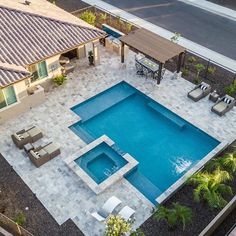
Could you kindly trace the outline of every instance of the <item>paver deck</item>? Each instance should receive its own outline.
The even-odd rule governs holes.
[[[121,206],[127,205],[136,210],[134,227],[140,226],[150,215],[153,205],[125,179],[118,182],[97,196],[73,171],[68,168],[63,160],[70,156],[78,150],[86,145],[82,140],[71,131],[68,127],[79,119],[77,115],[72,112],[70,108],[75,105],[123,80],[124,80],[195,125],[202,129],[209,134],[221,141],[230,141],[236,138],[236,108],[229,112],[224,117],[219,117],[209,110],[213,104],[206,97],[197,103],[187,98],[187,92],[195,86],[184,79],[172,79],[172,73],[167,71],[160,85],[150,78],[146,79],[136,74],[134,63],[134,54],[130,53],[124,66],[121,66],[119,56],[110,53],[102,49],[101,65],[94,67],[89,67],[87,60],[77,62],[76,71],[69,75],[69,79],[63,86],[55,88],[46,94],[47,98],[45,103],[23,114],[0,125],[0,151],[7,160],[44,205],[60,225],[70,217],[86,235],[90,236],[102,235],[104,231],[104,224],[95,221],[90,214],[91,212],[99,209],[102,205],[110,196],[114,195],[121,199],[124,204]],[[39,168],[36,168],[30,161],[24,151],[16,148],[11,139],[10,135],[14,132],[31,125],[36,125],[42,129],[44,135],[43,139],[39,140],[36,144],[43,144],[53,140],[61,146],[61,155],[52,160]]]

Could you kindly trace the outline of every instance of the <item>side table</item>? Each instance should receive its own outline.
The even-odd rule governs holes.
[[[34,146],[30,143],[28,143],[24,145],[24,149],[26,153],[27,153],[34,149]]]
[[[217,102],[220,96],[218,96],[220,95],[215,92],[212,92],[209,97],[209,101],[210,100],[213,102]]]

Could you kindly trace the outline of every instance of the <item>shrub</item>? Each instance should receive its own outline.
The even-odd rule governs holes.
[[[206,201],[210,207],[215,208],[223,208],[227,203],[227,202],[224,198],[225,195],[233,195],[231,187],[223,183],[229,180],[231,180],[231,176],[230,175],[227,171],[223,171],[219,169],[216,169],[213,173],[203,172],[196,173],[196,174],[191,177],[188,181],[188,183],[196,185],[196,187],[193,192],[194,198],[195,201],[198,202],[202,199]]]
[[[178,43],[179,39],[181,35],[180,33],[176,32],[175,32],[173,36],[172,36],[170,40],[172,41],[170,42]]]
[[[217,68],[213,66],[209,66],[207,70],[208,73],[212,75],[215,73],[216,69]]]
[[[183,68],[182,73],[183,76],[188,76],[189,74],[189,70],[187,68]]]
[[[107,14],[105,13],[100,13],[99,15],[99,19],[100,23],[102,23],[106,22],[107,18]]]
[[[197,85],[200,83],[200,80],[197,76],[195,79],[194,77],[193,83]]]
[[[197,77],[200,73],[200,72],[204,70],[205,68],[206,67],[202,64],[199,63],[195,65],[195,68],[197,72]]]
[[[126,31],[127,33],[131,32],[132,28],[132,24],[128,23],[126,23]]]
[[[91,11],[86,10],[86,11],[81,14],[79,18],[83,20],[89,24],[91,24],[91,25],[95,26],[96,20],[96,15]]]
[[[25,224],[26,220],[25,215],[21,212],[18,214],[17,215],[14,219],[14,222],[19,225],[21,225]]]
[[[53,78],[53,82],[60,86],[61,85],[67,80],[67,77],[63,75],[59,75]]]
[[[191,223],[192,221],[192,217],[193,217],[191,208],[187,207],[182,205],[177,202],[178,203],[172,203],[173,207],[169,209],[163,206],[160,206],[155,213],[154,216],[156,218],[159,220],[163,220],[167,221],[168,225],[171,227],[175,227],[179,225],[182,225],[182,229],[185,230],[186,225]]]
[[[225,86],[225,91],[228,95],[232,95],[236,94],[236,80],[234,80],[234,82],[230,85],[226,87]]]
[[[141,229],[139,228],[135,231],[131,232],[130,236],[145,236],[145,235]]]
[[[195,63],[197,61],[195,57],[193,56],[192,56],[188,58],[188,62],[191,63]]]
[[[231,152],[233,153],[227,153],[221,157],[218,157],[213,159],[209,162],[208,162],[206,166],[205,165],[206,170],[211,171],[215,171],[213,170],[218,169],[225,170],[232,174],[236,172],[236,152]]]
[[[118,215],[110,215],[107,221],[106,226],[105,232],[105,236],[123,236],[131,231],[131,223],[124,220],[123,218]]]

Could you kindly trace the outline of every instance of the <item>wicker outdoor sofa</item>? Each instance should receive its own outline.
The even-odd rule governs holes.
[[[43,137],[43,133],[42,132],[38,127],[34,126],[32,126],[32,127],[28,129],[24,129],[17,132],[11,135],[13,141],[16,146],[21,149],[28,143],[33,143],[37,141],[38,140]]]
[[[40,146],[32,150],[28,153],[30,159],[35,165],[35,166],[39,167],[47,162],[51,160],[55,157],[61,153],[60,150],[59,146],[51,142],[52,143],[49,143],[44,146]]]
[[[236,103],[236,100],[232,97],[228,95],[226,95],[222,97],[219,101],[215,103],[213,107],[212,106],[211,111],[215,113],[220,116],[224,116],[223,115],[234,107]]]
[[[208,95],[211,91],[211,86],[206,83],[202,82],[199,85],[195,86],[195,88],[190,91],[187,96],[191,99],[196,102]]]

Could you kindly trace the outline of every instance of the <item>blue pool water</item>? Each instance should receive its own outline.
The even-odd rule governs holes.
[[[127,161],[112,148],[105,143],[101,143],[90,151],[86,153],[79,158],[74,161],[98,184],[102,182],[121,168],[126,164],[127,164]]]
[[[118,149],[123,152],[132,155],[139,163],[137,169],[126,176],[127,180],[131,182],[137,189],[151,201],[154,202],[156,198],[206,155],[217,146],[219,142],[166,108],[145,95],[125,82],[121,82],[111,88],[72,108],[72,110],[82,118],[83,120],[69,127],[87,143],[105,134],[115,142]]]

